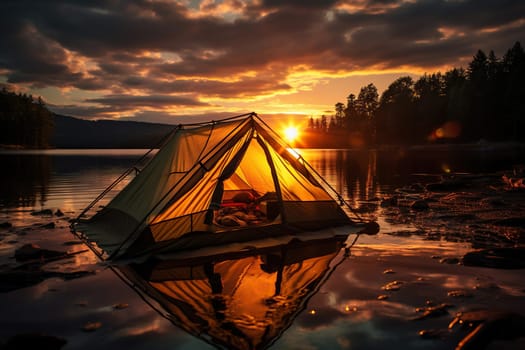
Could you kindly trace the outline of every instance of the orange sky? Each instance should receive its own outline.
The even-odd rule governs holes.
[[[34,1],[3,1],[0,5],[0,20],[3,35],[0,41],[0,83],[10,89],[43,96],[49,107],[57,113],[91,119],[114,118],[170,123],[178,123],[192,119],[206,120],[254,111],[269,119],[286,115],[318,116],[333,113],[335,103],[344,102],[349,93],[358,94],[361,87],[373,82],[380,93],[399,76],[410,75],[415,78],[426,72],[432,73],[466,65],[479,48],[487,52],[493,49],[499,58],[516,42],[525,39],[525,6],[523,1],[484,1],[462,0],[434,1],[412,0],[367,0],[317,1],[309,0],[195,1],[152,0],[85,2],[59,0],[51,2]]]

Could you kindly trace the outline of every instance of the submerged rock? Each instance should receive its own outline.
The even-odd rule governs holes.
[[[418,200],[417,200],[411,203],[410,208],[413,210],[422,211],[427,210],[429,209],[429,205],[427,201],[422,199]]]
[[[82,327],[82,331],[83,330],[87,332],[92,332],[102,327],[102,323],[100,322],[88,322]]]
[[[0,283],[0,293],[4,293],[32,286],[40,283],[47,279],[56,277],[61,278],[64,280],[70,280],[92,275],[96,272],[88,271],[80,271],[67,273],[63,272],[46,271],[38,269],[22,270],[13,269],[6,271],[0,271],[0,279],[3,283]]]
[[[41,228],[48,229],[54,229],[56,226],[54,222],[50,222],[50,223],[45,224],[41,226]]]
[[[395,281],[390,282],[383,286],[382,289],[386,291],[398,291],[403,283],[404,282],[400,281],[395,280]]]
[[[391,196],[393,197],[386,198],[381,201],[380,206],[383,207],[388,207],[397,206],[399,197],[397,196]]]
[[[438,339],[446,337],[448,334],[447,330],[443,329],[430,329],[428,330],[422,330],[418,332],[418,334],[421,338],[426,339]]]
[[[525,217],[512,217],[510,218],[509,218],[498,220],[494,222],[494,225],[500,226],[513,227],[525,227]]]
[[[45,209],[38,211],[34,211],[30,213],[31,215],[36,216],[51,216],[53,215],[53,211],[50,209]]]
[[[0,223],[0,228],[4,229],[8,229],[12,227],[12,224],[9,222],[2,222],[4,223]]]
[[[447,291],[447,296],[457,298],[468,298],[473,297],[473,294],[471,292],[464,290],[453,290],[448,292]]]
[[[518,269],[525,268],[525,247],[514,247],[510,248],[494,248],[475,251],[470,252],[464,255],[462,259],[462,263],[467,266],[487,267],[491,268],[510,269]]]
[[[29,349],[48,350],[57,350],[62,348],[67,342],[65,339],[49,335],[44,334],[32,333],[27,333],[25,334],[20,334],[10,337],[7,341],[1,348],[7,350]]]
[[[461,260],[455,257],[447,257],[445,258],[441,258],[439,262],[443,264],[459,264]]]
[[[26,244],[19,248],[15,252],[15,259],[20,262],[25,262],[31,260],[46,260],[51,258],[55,258],[63,256],[67,256],[67,252],[63,251],[56,251],[52,250],[44,249],[35,244]]]
[[[454,306],[452,305],[444,303],[443,303],[441,304],[428,306],[416,309],[417,312],[422,312],[422,314],[414,319],[415,320],[422,320],[428,318],[440,317],[446,315],[448,315],[448,309]]]
[[[454,320],[449,324],[449,330],[458,324],[471,330],[457,345],[456,350],[483,349],[494,340],[498,339],[507,340],[512,340],[524,336],[525,332],[525,317],[517,313],[492,310],[479,310],[473,311],[458,313]]]

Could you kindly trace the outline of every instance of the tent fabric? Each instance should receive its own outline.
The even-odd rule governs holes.
[[[223,256],[219,255],[198,260],[169,260],[151,264],[138,264],[118,267],[118,269],[136,290],[140,294],[159,305],[159,311],[176,325],[191,334],[222,348],[243,350],[254,349],[265,349],[272,345],[292,323],[297,315],[305,308],[309,298],[313,296],[322,284],[331,269],[335,269],[334,260],[338,255],[346,237],[307,242],[296,242],[282,246],[271,247],[261,251],[256,251],[236,257]]]
[[[146,251],[152,254],[158,248],[163,250],[193,248],[227,240],[245,240],[300,230],[314,230],[353,223],[320,183],[304,161],[291,152],[285,144],[255,113],[225,120],[193,125],[181,125],[151,160],[144,169],[100,211],[87,220],[78,220],[74,228],[111,258],[141,254]],[[236,194],[247,190],[260,200],[259,205],[270,211],[259,225],[265,229],[257,229],[240,221],[239,227],[223,227],[217,223],[217,211]],[[219,239],[212,238],[213,235],[225,235]]]

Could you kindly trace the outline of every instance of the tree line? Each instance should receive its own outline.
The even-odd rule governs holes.
[[[40,148],[45,148],[49,147],[51,137],[53,128],[53,113],[48,110],[40,97],[36,100],[30,95],[11,92],[4,87],[0,93],[0,145],[7,147]]]
[[[361,88],[357,96],[351,92],[348,96],[345,104],[338,101],[335,105],[335,113],[328,117],[310,118],[308,130],[312,136],[310,142],[316,137],[338,143],[342,146],[350,146],[384,144],[418,144],[432,142],[476,142],[481,140],[494,141],[525,141],[525,133],[518,130],[525,130],[525,52],[520,43],[517,42],[499,59],[492,50],[487,54],[481,50],[476,53],[466,69],[454,68],[444,73],[425,74],[416,81],[409,76],[400,77],[390,84],[380,97],[374,84],[369,84]]]

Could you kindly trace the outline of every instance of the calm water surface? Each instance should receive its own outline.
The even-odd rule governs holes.
[[[336,190],[356,208],[361,202],[391,194],[394,189],[416,182],[438,181],[441,175],[449,173],[486,173],[506,170],[510,171],[516,166],[525,163],[523,152],[500,151],[491,149],[460,150],[443,147],[434,150],[418,149],[396,149],[385,151],[323,150],[299,150],[302,155],[327,181]],[[44,208],[59,208],[63,211],[78,213],[128,168],[132,166],[147,151],[143,150],[49,150],[45,151],[0,151],[0,163],[2,167],[0,187],[0,208],[6,210],[38,210]]]
[[[220,292],[214,291],[213,283],[188,287],[187,282],[179,281],[180,286],[148,285],[144,298],[169,290],[211,289],[209,293],[186,293],[174,304],[157,300],[152,304],[158,309],[167,308],[171,310],[170,322],[148,305],[112,271],[105,268],[90,254],[79,255],[74,261],[49,266],[57,271],[74,271],[81,266],[98,272],[94,275],[65,282],[59,278],[52,278],[34,286],[0,294],[0,303],[3,315],[0,319],[0,341],[17,333],[34,332],[56,335],[67,340],[66,349],[89,349],[95,346],[102,349],[126,348],[131,349],[209,349],[218,344],[240,342],[239,348],[251,347],[264,339],[276,349],[377,349],[402,347],[408,349],[423,347],[433,349],[450,348],[452,342],[426,342],[416,337],[419,325],[407,323],[402,330],[398,321],[413,312],[413,308],[401,303],[373,304],[380,285],[366,271],[381,275],[386,265],[379,265],[369,247],[387,245],[402,251],[413,245],[424,251],[424,243],[417,237],[406,239],[385,235],[388,231],[409,230],[410,226],[400,228],[387,224],[377,200],[390,195],[398,188],[416,182],[425,183],[437,181],[441,175],[449,173],[485,173],[510,170],[525,163],[523,152],[500,151],[491,147],[461,150],[442,147],[431,150],[419,149],[394,149],[381,151],[329,150],[299,150],[303,157],[362,215],[375,218],[382,224],[381,235],[366,238],[350,258],[344,256],[330,241],[322,252],[293,259],[279,268],[266,267],[265,275],[255,268],[261,264],[261,257],[246,257],[237,261],[214,262],[218,270],[223,269]],[[37,152],[0,152],[1,175],[0,188],[0,222],[11,222],[15,228],[0,236],[0,253],[2,265],[9,266],[15,249],[23,243],[32,242],[47,247],[55,247],[74,239],[67,231],[67,219],[57,225],[61,232],[44,237],[31,236],[31,226],[53,220],[30,215],[32,211],[45,209],[60,210],[68,217],[74,217],[146,151],[140,150],[52,150]],[[269,325],[260,325],[242,310],[248,307],[256,289],[265,304],[256,310]],[[207,326],[200,329],[187,328],[181,299],[193,308],[191,313],[206,321]],[[234,317],[243,324],[252,325],[253,334],[226,327],[221,320]],[[467,246],[449,242],[440,242],[432,251],[461,252],[468,250]],[[81,331],[82,325],[99,320],[103,327],[92,333]],[[144,283],[132,270],[118,272],[137,285]],[[245,271],[241,279],[229,273],[239,268]],[[120,303],[130,304],[125,309],[117,311],[111,306]],[[274,278],[280,273],[281,285],[277,286]],[[266,333],[257,333],[257,327],[266,329]],[[83,245],[75,245],[72,250],[84,249]],[[421,295],[414,303],[426,301]],[[276,287],[282,297],[274,297]],[[235,292],[227,293],[230,284]],[[270,297],[263,296],[267,288]],[[357,262],[355,256],[363,258]]]

